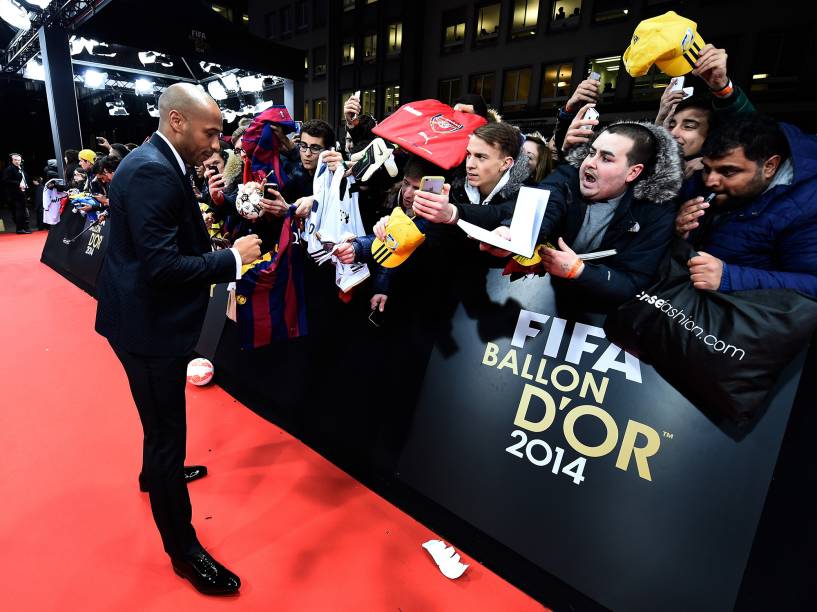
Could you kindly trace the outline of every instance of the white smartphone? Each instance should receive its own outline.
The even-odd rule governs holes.
[[[596,81],[600,81],[600,73],[594,71],[590,74],[589,78],[592,80]]]
[[[589,107],[584,115],[584,119],[589,120],[598,120],[598,119],[600,115],[596,109],[592,107]]]
[[[675,77],[672,87],[672,91],[679,91],[683,89],[685,77],[683,76],[678,76],[680,77]]]

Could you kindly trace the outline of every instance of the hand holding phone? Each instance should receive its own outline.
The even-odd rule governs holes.
[[[278,183],[272,182],[270,183],[266,183],[263,188],[263,198],[270,200],[277,200],[280,194],[278,192],[279,188]]]
[[[683,76],[678,76],[680,77],[675,77],[673,80],[672,91],[680,91],[683,89],[685,77]]]
[[[445,180],[444,176],[425,176],[421,178],[420,186],[420,190],[425,192],[437,194],[438,195],[442,193]]]

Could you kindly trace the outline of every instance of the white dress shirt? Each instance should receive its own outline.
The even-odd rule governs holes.
[[[187,169],[181,157],[175,148],[166,136],[159,131],[155,133],[164,140],[174,155],[181,170],[183,175],[187,175]],[[241,279],[242,269],[242,262],[240,254],[236,248],[233,247],[229,249],[234,255],[236,262],[236,280]]]

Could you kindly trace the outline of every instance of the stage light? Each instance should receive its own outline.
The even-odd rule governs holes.
[[[261,112],[269,108],[274,105],[274,102],[270,100],[266,100],[268,101],[262,101],[255,105],[255,111],[257,112]]]
[[[14,0],[0,0],[0,18],[15,28],[26,32],[31,26],[31,24],[27,10]]]
[[[257,92],[263,90],[263,82],[261,78],[255,75],[248,75],[250,76],[245,76],[238,79],[241,90],[245,92]]]
[[[100,72],[97,70],[86,70],[83,79],[85,86],[91,89],[105,89],[105,83],[108,79],[108,72]]]
[[[23,77],[28,79],[44,81],[45,79],[45,73],[43,64],[32,58],[32,59],[28,61],[24,68]]]
[[[231,73],[221,77],[222,82],[228,91],[238,91],[239,86],[238,81],[236,75]]]
[[[134,89],[137,95],[147,95],[153,93],[154,83],[147,79],[140,78],[134,81]]]
[[[216,72],[221,72],[221,65],[212,62],[200,61],[199,63],[200,67],[203,71],[207,73]]]
[[[223,85],[217,80],[208,83],[207,88],[210,95],[216,100],[222,100],[227,99],[228,95]]]
[[[112,102],[105,102],[108,109],[109,115],[114,116],[128,116],[129,114],[126,109],[123,100],[120,98]]]

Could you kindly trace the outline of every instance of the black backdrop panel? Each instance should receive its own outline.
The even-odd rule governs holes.
[[[66,208],[58,224],[51,228],[40,260],[86,291],[94,295],[97,276],[101,267],[107,245],[108,227],[104,225],[89,228],[90,223],[85,217]],[[76,238],[69,245],[64,242]]]
[[[800,377],[804,354],[784,372],[767,411],[752,430],[738,434],[709,420],[652,370],[605,340],[601,328],[559,318],[548,281],[538,278],[511,282],[494,270],[487,276],[487,299],[480,307],[458,308],[451,325],[455,351],[433,350],[409,439],[400,460],[400,477],[407,483],[552,574],[613,610],[725,610],[733,608]],[[540,321],[524,322],[524,311],[536,313]]]

